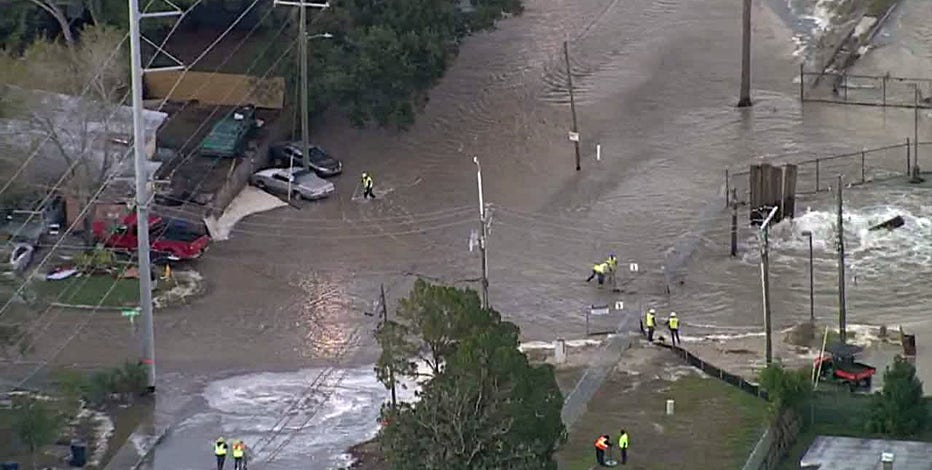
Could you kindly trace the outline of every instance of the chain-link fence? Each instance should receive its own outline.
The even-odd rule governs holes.
[[[906,107],[932,108],[932,78],[922,78],[895,77],[888,75],[864,75],[833,72],[820,73],[807,71],[800,69],[800,86],[799,90],[800,100],[804,102],[822,102],[871,106]]]
[[[921,156],[932,151],[932,142],[921,142],[917,144],[907,139],[903,143],[842,154],[804,159],[801,154],[793,154],[770,157],[760,162],[775,165],[790,163],[797,165],[796,195],[807,195],[830,190],[838,176],[842,174],[845,184],[861,184],[908,176],[913,166],[921,162]],[[728,204],[728,195],[734,190],[739,204],[747,204],[750,198],[750,182],[748,169],[736,170],[730,169],[726,171],[726,199],[723,203]]]

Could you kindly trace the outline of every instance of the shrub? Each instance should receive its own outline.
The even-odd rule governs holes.
[[[916,376],[916,371],[914,366],[898,355],[892,365],[887,367],[884,373],[884,386],[882,391],[876,393],[872,398],[867,426],[869,431],[882,433],[894,437],[907,437],[917,435],[928,422],[928,411],[922,395],[922,383]]]

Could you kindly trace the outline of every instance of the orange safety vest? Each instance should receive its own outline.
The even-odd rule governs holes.
[[[604,436],[600,436],[595,442],[595,448],[601,450],[607,450],[609,446],[607,440]]]

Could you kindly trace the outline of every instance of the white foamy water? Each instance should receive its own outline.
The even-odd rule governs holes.
[[[250,465],[266,469],[318,468],[323,469],[345,467],[351,458],[344,452],[351,446],[374,437],[378,429],[377,421],[381,405],[390,399],[389,393],[376,378],[371,366],[350,369],[307,369],[295,372],[250,374],[231,377],[209,383],[202,392],[205,408],[180,422],[158,448],[154,469],[199,469],[208,461],[210,444],[220,435],[229,440],[242,439],[250,452]],[[398,388],[398,399],[414,400],[414,387],[403,385]]]
[[[932,266],[932,206],[899,203],[863,207],[846,210],[844,214],[844,223],[846,250],[846,265],[850,271],[854,283],[884,278],[906,271],[914,274],[931,272]],[[770,235],[772,264],[807,261],[808,241],[804,233],[812,232],[815,263],[835,263],[834,253],[837,236],[837,216],[833,211],[811,210],[792,220],[785,220],[773,227]],[[868,230],[873,226],[897,216],[901,216],[905,222],[903,226],[892,230]],[[755,250],[748,250],[744,255],[744,262],[759,263],[759,253]],[[757,241],[753,238],[748,240],[749,247],[756,245]]]

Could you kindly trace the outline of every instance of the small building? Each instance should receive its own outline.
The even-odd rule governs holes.
[[[924,442],[890,440],[829,436],[817,436],[800,462],[800,469],[813,470],[817,469],[824,470],[932,470],[932,443]]]

